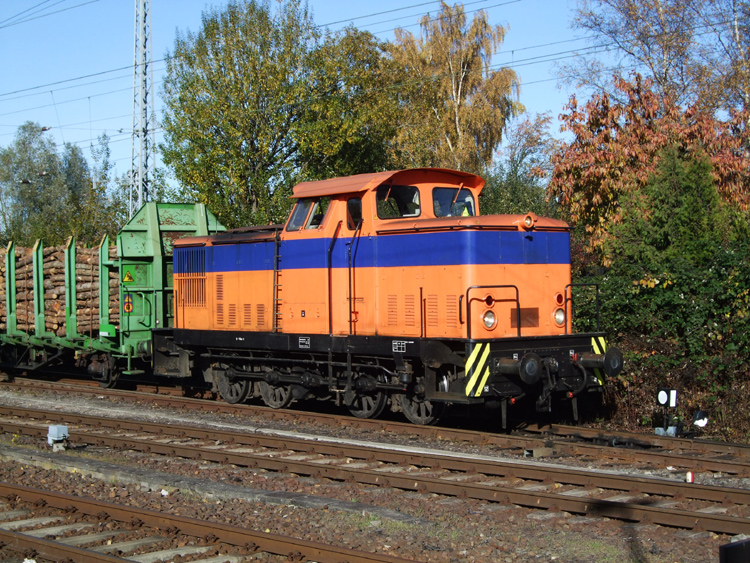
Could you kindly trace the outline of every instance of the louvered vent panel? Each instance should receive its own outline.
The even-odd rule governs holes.
[[[190,248],[186,249],[181,249],[175,255],[175,259],[180,264],[176,269],[175,278],[179,283],[179,295],[176,296],[182,305],[188,307],[205,307],[206,303],[205,251],[205,248]]]
[[[224,282],[222,273],[216,276],[216,297],[217,301],[224,301]]]
[[[388,307],[388,313],[387,326],[398,326],[398,295],[388,295],[387,299]]]
[[[433,294],[427,296],[427,319],[426,319],[428,327],[437,327],[439,323],[438,321],[439,317],[438,304],[438,296]]]
[[[237,308],[236,304],[229,304],[228,309],[228,322],[229,326],[237,326]]]
[[[216,308],[216,319],[217,325],[224,325],[225,318],[224,317],[224,304],[222,303],[217,303]]]
[[[457,296],[453,295],[447,295],[446,298],[446,326],[449,328],[458,328],[458,300]]]
[[[405,325],[409,327],[413,327],[417,326],[416,322],[415,295],[405,295],[405,306],[404,315]]]
[[[244,304],[243,326],[248,327],[252,327],[252,304]]]
[[[256,311],[256,320],[258,328],[263,328],[265,325],[265,304],[257,304]]]

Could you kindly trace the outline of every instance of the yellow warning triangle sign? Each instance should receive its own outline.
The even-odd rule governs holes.
[[[130,271],[126,271],[123,281],[125,283],[129,282],[133,282],[135,281]]]

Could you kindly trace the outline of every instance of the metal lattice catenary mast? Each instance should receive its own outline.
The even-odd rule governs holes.
[[[155,143],[154,139],[155,119],[154,105],[151,36],[150,0],[135,0],[135,18],[133,112],[131,183],[129,202],[129,218],[149,199],[149,172],[154,163]]]

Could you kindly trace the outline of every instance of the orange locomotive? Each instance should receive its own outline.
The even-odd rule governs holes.
[[[417,424],[433,424],[450,404],[477,404],[500,401],[504,425],[507,405],[523,395],[534,395],[539,410],[550,409],[552,394],[563,394],[572,400],[576,416],[578,394],[601,388],[603,374],[616,375],[623,365],[620,351],[606,347],[601,333],[572,334],[569,227],[562,221],[529,215],[479,216],[478,199],[485,182],[476,175],[444,169],[416,169],[360,175],[299,184],[293,190],[295,205],[285,226],[253,227],[174,242],[175,345],[194,352],[205,378],[230,403],[260,395],[268,406],[281,408],[302,397],[334,398],[358,417],[377,417],[389,406]]]

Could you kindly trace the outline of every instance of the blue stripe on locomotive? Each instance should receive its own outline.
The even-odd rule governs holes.
[[[377,236],[366,236],[355,239],[351,251],[353,265],[357,267],[406,267],[503,264],[570,264],[569,233],[562,232],[452,231],[448,232]],[[253,271],[274,270],[274,242],[250,243],[220,244],[206,248],[206,272]],[[310,239],[281,241],[280,254],[280,269],[314,269],[327,268],[330,238],[314,238]],[[193,252],[197,247],[176,247],[174,255],[174,273],[192,273],[196,272]],[[350,238],[340,238],[335,241],[331,258],[333,268],[347,268]]]

